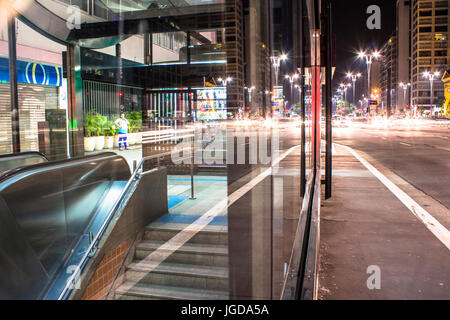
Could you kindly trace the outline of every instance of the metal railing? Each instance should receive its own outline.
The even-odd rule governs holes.
[[[311,175],[307,183],[302,209],[299,220],[293,248],[288,269],[283,288],[281,300],[313,300],[317,299],[318,287],[318,274],[317,265],[318,249],[320,230],[319,226],[320,208],[320,193],[321,181],[320,173],[316,173]]]

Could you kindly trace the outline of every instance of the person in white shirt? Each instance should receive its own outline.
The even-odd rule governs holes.
[[[122,141],[124,144],[124,150],[128,150],[127,142],[127,138],[129,122],[125,117],[125,113],[121,113],[120,118],[115,121],[115,125],[117,126],[119,135],[119,150],[122,151]]]

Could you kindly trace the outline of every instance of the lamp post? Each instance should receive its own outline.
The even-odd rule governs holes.
[[[255,86],[253,86],[249,88],[247,87],[243,88],[248,91],[249,97],[249,103],[251,103],[252,99],[252,92],[256,89]]]
[[[297,89],[298,93],[298,98],[299,96],[298,100],[302,99],[301,98],[301,96],[302,88],[298,85],[296,83],[295,88]]]
[[[368,82],[368,96],[370,96],[371,90],[371,69],[373,61],[379,58],[381,55],[378,51],[367,53],[365,51],[361,51],[358,55],[359,58],[364,60],[367,66]]]
[[[344,100],[347,101],[347,92],[348,88],[352,85],[348,83],[347,84],[343,83],[341,83],[340,86],[343,89],[341,89],[344,93],[344,98],[345,96]]]
[[[230,77],[226,77],[228,78],[218,78],[218,81],[222,83],[224,87],[226,87],[228,83],[232,82],[232,78]]]
[[[354,74],[350,72],[348,73],[347,74],[347,78],[350,78],[352,80],[353,86],[353,104],[356,105],[356,83],[357,79],[358,79],[362,76],[361,73]]]
[[[399,87],[403,89],[403,100],[405,108],[406,111],[406,93],[408,89],[411,85],[411,83],[406,83],[400,82]]]
[[[292,75],[287,75],[286,74],[285,79],[288,79],[290,82],[291,88],[290,92],[291,96],[291,106],[294,102],[294,98],[293,87],[294,82],[299,78],[299,76],[298,74],[294,74]]]
[[[431,105],[431,109],[433,109],[434,95],[433,88],[434,80],[441,75],[440,74],[438,71],[432,73],[428,71],[425,71],[422,76],[430,81],[431,94],[430,97]]]
[[[275,72],[275,78],[276,86],[278,86],[278,79],[279,71],[281,64],[282,61],[286,61],[287,60],[287,56],[288,55],[284,54],[280,56],[272,56],[271,58],[272,64],[274,68]]]

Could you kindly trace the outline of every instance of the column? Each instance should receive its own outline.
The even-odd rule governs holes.
[[[15,19],[13,16],[8,22],[8,37],[9,59],[9,67],[10,89],[11,100],[10,98],[11,113],[12,137],[13,152],[16,153],[20,152],[20,143],[19,120],[18,91],[17,84],[17,66],[16,43],[16,28]]]
[[[83,113],[83,103],[82,105],[83,93],[81,71],[81,49],[79,46],[69,45],[66,54],[65,68],[67,71],[68,95],[68,101],[69,143],[70,157],[79,156],[84,155],[84,129],[83,124],[84,120]]]

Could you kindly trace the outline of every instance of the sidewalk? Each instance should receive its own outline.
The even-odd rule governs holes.
[[[337,145],[334,164],[333,198],[322,203],[321,214],[321,223],[319,285],[319,298],[323,300],[363,299],[450,299],[450,252],[445,243],[432,233],[422,221],[415,217],[409,209],[347,149]],[[388,174],[369,159],[365,159],[379,170],[417,202],[443,225],[444,235],[448,234],[449,222],[448,209],[440,207],[423,205],[434,201],[412,191],[413,187],[404,183],[400,185],[400,178],[394,178],[392,173]],[[373,272],[367,273],[369,266],[378,266],[381,272],[381,289],[369,289],[367,283]]]

